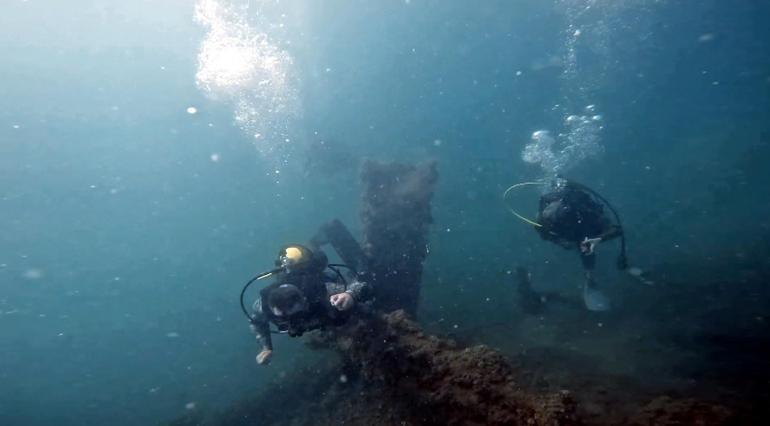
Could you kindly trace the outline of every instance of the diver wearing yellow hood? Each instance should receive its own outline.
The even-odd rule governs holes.
[[[362,253],[347,229],[337,220],[324,226],[311,242],[313,249],[297,244],[288,245],[281,249],[275,262],[276,269],[259,275],[247,283],[241,294],[241,304],[262,347],[256,359],[258,364],[266,364],[271,360],[273,349],[270,327],[271,323],[276,325],[279,333],[285,333],[292,337],[300,336],[305,332],[344,324],[358,302],[368,297],[369,285],[363,280],[364,270],[354,272],[349,283],[337,267],[353,268],[346,265],[330,265],[324,252],[319,247],[327,242],[332,244],[344,260],[360,268],[364,267],[364,262],[361,258],[346,259],[342,254]],[[274,276],[274,282],[261,290],[250,314],[243,305],[243,297],[246,290],[253,281]],[[346,244],[343,251],[340,247],[342,241]]]

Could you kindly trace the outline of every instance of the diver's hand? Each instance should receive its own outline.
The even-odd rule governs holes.
[[[596,247],[602,240],[601,238],[590,238],[586,237],[580,244],[580,249],[583,254],[589,255],[593,254]]]
[[[267,349],[263,349],[257,356],[256,358],[256,362],[261,365],[264,365],[269,363],[272,356],[272,350]]]
[[[344,293],[340,293],[330,296],[330,303],[336,308],[341,311],[344,311],[349,309],[354,305],[355,301],[352,296],[352,295],[346,292],[342,292]]]

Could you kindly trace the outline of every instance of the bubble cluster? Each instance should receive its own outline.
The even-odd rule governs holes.
[[[195,20],[209,30],[200,46],[196,79],[197,87],[210,98],[232,105],[235,123],[254,140],[255,146],[264,154],[273,152],[287,136],[289,123],[300,114],[299,85],[292,56],[271,40],[266,33],[258,31],[247,22],[244,12],[220,0],[198,0],[195,10]]]
[[[602,128],[602,116],[596,113],[595,105],[590,105],[585,108],[583,115],[568,115],[564,120],[564,132],[560,133],[555,137],[547,130],[538,130],[532,134],[530,143],[526,145],[522,153],[522,158],[525,162],[539,165],[547,176],[553,176],[568,171],[587,159],[599,156],[604,151],[600,136]]]
[[[620,10],[624,10],[623,2],[615,2],[611,0],[557,0],[558,9],[564,14],[567,25],[564,31],[564,41],[561,57],[564,68],[562,76],[565,82],[566,96],[580,96],[601,86],[610,63],[610,48],[611,32]]]

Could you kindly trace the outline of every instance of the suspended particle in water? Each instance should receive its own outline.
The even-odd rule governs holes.
[[[210,161],[211,161],[215,163],[219,162],[221,159],[221,158],[220,154],[216,153],[214,153],[210,155]]]
[[[31,280],[35,280],[43,278],[44,274],[44,272],[40,269],[34,268],[30,268],[25,271],[22,276],[26,279]]]
[[[434,146],[438,147],[442,145],[442,140],[438,139],[434,139],[433,144]]]
[[[198,111],[196,107],[191,106],[186,109],[186,111],[187,113],[193,115],[197,113]]]
[[[715,35],[711,33],[706,33],[699,36],[698,41],[701,43],[705,43],[713,41],[715,39]]]
[[[342,383],[344,384],[348,382],[348,378],[345,374],[341,374],[339,378],[340,383]]]
[[[179,333],[175,332],[170,332],[166,334],[166,337],[171,338],[176,338],[180,336]]]
[[[185,409],[190,410],[194,410],[196,407],[196,403],[194,402],[187,402],[189,403],[185,404]]]
[[[13,127],[11,128],[16,129],[20,129],[20,125],[16,124],[15,124],[11,126]]]

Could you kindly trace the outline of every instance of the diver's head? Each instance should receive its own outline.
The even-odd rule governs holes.
[[[272,290],[268,296],[268,304],[271,312],[278,317],[290,316],[307,309],[307,300],[301,290],[292,284],[282,284]]]
[[[556,200],[552,201],[546,205],[541,213],[541,219],[548,221],[552,221],[555,220],[560,210],[563,206],[563,202],[560,198]]]
[[[283,269],[287,272],[319,272],[325,269],[328,261],[326,255],[320,250],[314,252],[304,246],[295,244],[286,246],[279,251],[278,257],[275,262],[276,266]]]
[[[538,217],[540,223],[546,228],[550,230],[561,223],[570,223],[570,211],[572,210],[568,203],[560,198],[551,201],[544,206]]]

